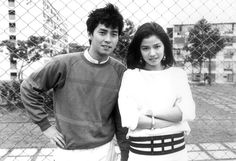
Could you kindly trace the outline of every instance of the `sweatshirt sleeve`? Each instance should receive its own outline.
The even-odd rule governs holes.
[[[122,124],[123,127],[126,127],[132,130],[136,129],[138,124],[139,116],[140,114],[138,108],[137,100],[135,100],[134,96],[134,92],[138,90],[132,89],[134,88],[133,83],[135,83],[135,78],[133,77],[132,70],[128,70],[124,73],[123,77],[120,90],[119,93],[118,101]]]
[[[43,100],[43,95],[42,97],[43,92],[46,92],[52,89],[60,88],[64,84],[66,77],[66,65],[57,60],[52,60],[42,68],[41,69],[37,71],[32,73],[27,79],[22,82],[20,90],[22,102],[23,102],[24,106],[29,114],[32,121],[38,125],[42,131],[44,131],[51,126],[47,118],[48,115],[45,110]]]
[[[178,89],[178,93],[179,101],[177,101],[177,105],[180,109],[182,112],[182,121],[190,121],[194,120],[195,116],[195,102],[194,102],[190,86],[188,82],[187,74],[184,70],[180,70],[179,75],[180,77],[178,85],[177,83]]]
[[[129,148],[129,142],[126,138],[126,137],[128,130],[127,128],[123,127],[122,128],[121,122],[121,118],[118,106],[118,103],[116,102],[114,110],[114,116],[115,126],[116,132],[115,132],[117,140],[117,142],[119,146],[121,153],[121,161],[126,161],[128,160]]]

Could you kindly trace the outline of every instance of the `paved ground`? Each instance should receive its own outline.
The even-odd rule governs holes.
[[[215,85],[213,86],[193,86],[192,89],[194,98],[197,105],[197,118],[190,125],[192,130],[190,135],[187,139],[187,147],[189,156],[189,160],[194,161],[236,161],[236,86],[222,85]],[[30,123],[27,117],[24,113],[9,113],[8,115],[0,113],[0,161],[53,161],[52,155],[53,153],[53,147],[41,133],[38,127]],[[15,119],[21,115],[21,120]]]
[[[223,161],[236,161],[236,142],[227,142],[223,143],[211,143],[191,144],[187,144],[188,153],[189,159],[191,161],[212,161],[216,160]],[[0,155],[1,161],[54,161],[53,156],[54,149],[52,148],[22,148],[19,148],[15,149],[11,149],[13,150],[5,149],[0,149]]]

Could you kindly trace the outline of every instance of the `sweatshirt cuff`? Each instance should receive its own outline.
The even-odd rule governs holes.
[[[129,151],[127,150],[123,150],[125,151],[121,150],[121,161],[127,161],[129,156]]]
[[[51,125],[48,119],[46,118],[41,121],[36,123],[39,127],[40,127],[41,131],[45,131],[46,130],[50,127],[51,127]]]

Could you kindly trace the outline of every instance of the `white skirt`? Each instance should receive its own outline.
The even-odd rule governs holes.
[[[183,150],[169,154],[161,155],[144,155],[136,154],[130,151],[129,154],[129,156],[128,161],[188,161],[187,151],[185,147]]]

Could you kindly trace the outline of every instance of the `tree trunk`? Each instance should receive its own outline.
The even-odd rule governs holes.
[[[199,68],[199,74],[203,73],[202,72],[202,61],[198,62],[200,63],[199,66],[200,70]]]
[[[208,73],[209,77],[208,75],[208,84],[211,85],[212,78],[211,71],[211,55],[209,55],[209,60]]]
[[[18,80],[20,81],[23,80],[23,73],[24,61],[23,61],[20,68],[17,76],[18,76]]]

